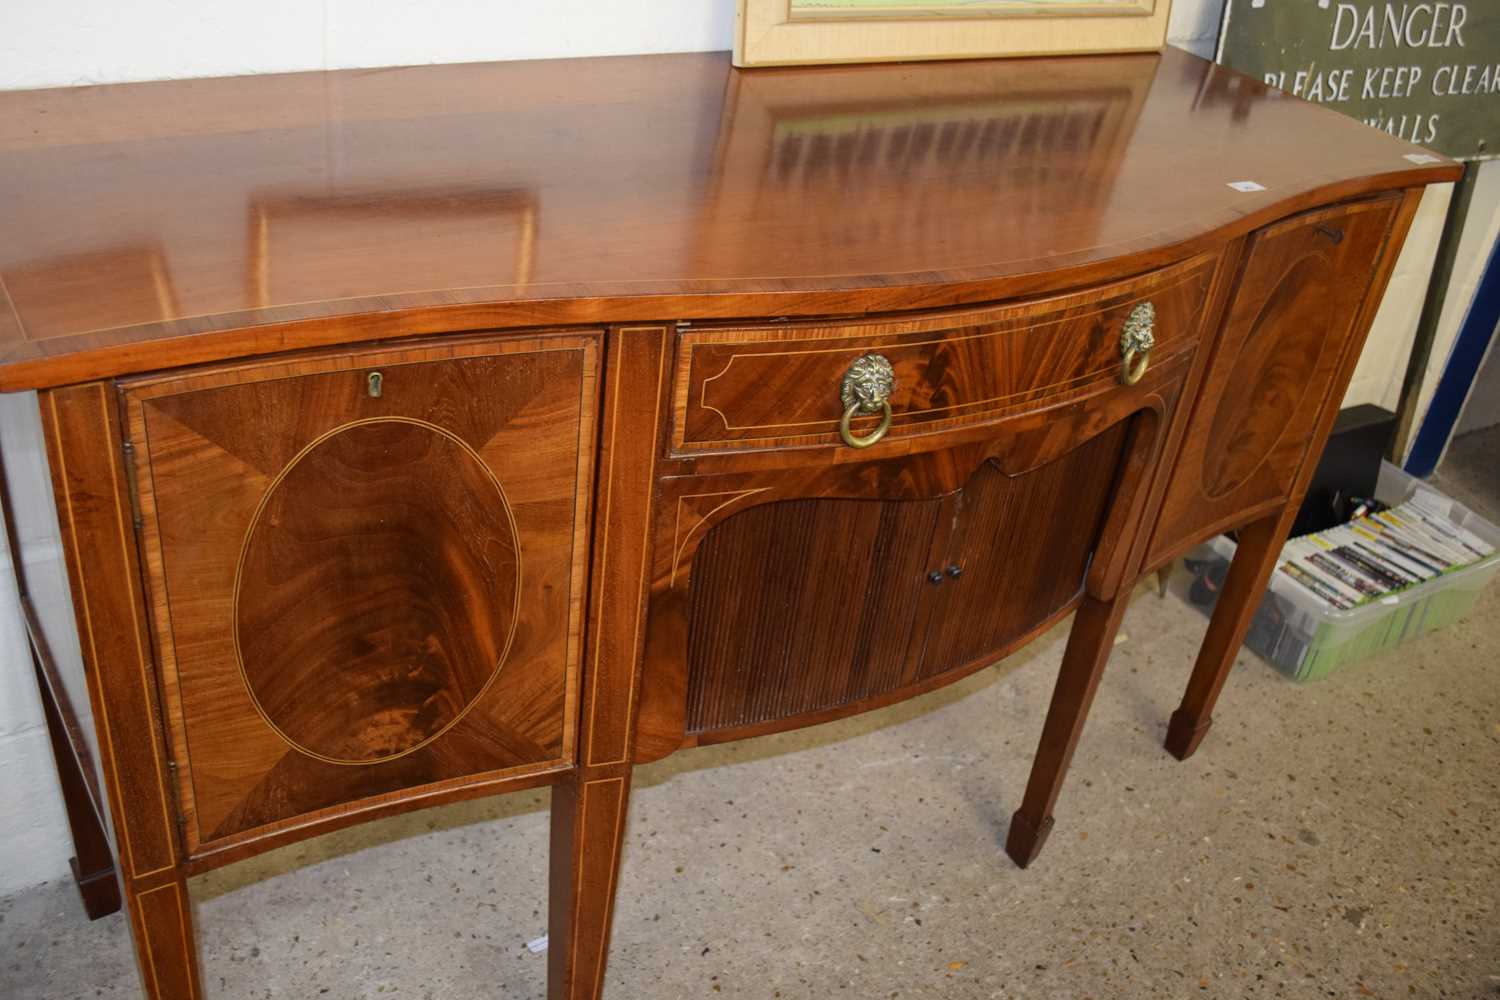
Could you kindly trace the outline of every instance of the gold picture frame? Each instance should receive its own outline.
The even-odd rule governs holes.
[[[742,67],[807,64],[949,59],[1155,50],[1165,43],[1171,0],[738,0],[733,64]]]

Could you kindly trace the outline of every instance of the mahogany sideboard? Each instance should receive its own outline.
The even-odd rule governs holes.
[[[1194,752],[1329,429],[1425,184],[1456,178],[1455,164],[1170,48],[1142,55],[737,71],[723,53],[285,75],[0,94],[0,391],[10,541],[76,849],[75,872],[92,915],[126,906],[147,997],[191,1000],[202,994],[185,878],[273,847],[377,816],[473,796],[552,786],[549,990],[558,999],[600,994],[632,766],[688,747],[817,723],[913,696],[985,667],[1076,611],[1030,780],[1005,845],[1022,867],[1035,859],[1133,584],[1214,532],[1239,529],[1240,547],[1166,743],[1178,758]]]

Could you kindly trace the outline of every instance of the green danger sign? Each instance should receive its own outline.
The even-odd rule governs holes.
[[[1228,0],[1219,47],[1219,62],[1293,94],[1330,107],[1397,136],[1460,159],[1486,159],[1500,152],[1500,0],[1465,2],[1406,2],[1399,0]]]

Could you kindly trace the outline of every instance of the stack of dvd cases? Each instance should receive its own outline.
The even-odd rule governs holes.
[[[1245,644],[1295,680],[1311,680],[1463,617],[1500,567],[1500,529],[1418,480],[1387,463],[1382,468],[1377,492],[1378,508],[1339,527],[1289,540]],[[1228,562],[1235,545],[1222,536],[1210,543],[1215,557]]]
[[[1371,601],[1394,594],[1482,560],[1495,552],[1495,546],[1451,519],[1428,490],[1389,509],[1359,517],[1346,524],[1291,540],[1283,551],[1283,561],[1276,570],[1309,595],[1334,610],[1350,610]]]

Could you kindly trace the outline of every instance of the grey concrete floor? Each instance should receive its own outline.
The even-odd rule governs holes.
[[[1211,735],[1193,760],[1178,764],[1159,748],[1205,623],[1176,596],[1136,595],[1057,811],[1057,829],[1031,870],[1018,871],[999,849],[1023,786],[1063,644],[1060,628],[1001,665],[922,699],[813,730],[683,753],[637,772],[608,979],[609,998],[746,997],[755,998],[1500,997],[1500,588],[1492,585],[1462,623],[1311,686],[1294,686],[1247,652],[1231,674]],[[422,812],[305,842],[193,880],[206,992],[210,998],[543,997],[546,959],[524,947],[545,929],[547,794],[539,791]],[[86,922],[71,885],[59,881],[0,901],[0,998],[137,997],[123,916]],[[1500,521],[1500,434],[1457,446],[1439,485]]]

